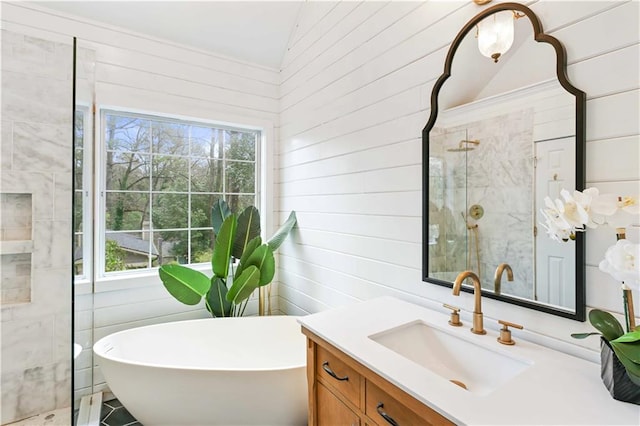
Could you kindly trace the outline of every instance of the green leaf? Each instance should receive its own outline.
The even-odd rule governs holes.
[[[159,275],[165,287],[174,298],[183,303],[189,305],[196,305],[207,292],[211,284],[209,278],[204,274],[200,272],[178,264],[168,264],[160,267],[159,271]]]
[[[207,294],[207,303],[211,313],[215,317],[227,317],[232,315],[233,304],[225,298],[228,292],[226,284],[220,277],[213,277],[211,280],[211,288]]]
[[[275,252],[286,238],[290,232],[297,222],[295,211],[292,211],[288,218],[276,232],[267,242],[270,248]]]
[[[632,343],[618,342],[617,339],[609,342],[617,355],[622,355],[624,356],[636,364],[640,364],[640,341],[630,342]]]
[[[257,236],[250,241],[247,245],[236,269],[235,276],[236,278],[240,275],[246,264],[247,260],[254,250],[262,244],[262,240],[260,236]]]
[[[238,218],[238,224],[232,254],[235,258],[241,258],[247,246],[251,240],[260,235],[261,230],[260,225],[260,215],[258,210],[253,206],[249,206],[243,210],[243,211]]]
[[[211,220],[214,233],[217,236],[224,221],[228,217],[232,214],[225,200],[221,198],[216,201],[212,207]]]
[[[216,238],[212,258],[212,267],[214,274],[218,277],[225,279],[228,275],[234,236],[236,231],[237,221],[235,215],[232,214],[225,219],[222,225],[219,233]]]
[[[640,329],[635,328],[637,329],[636,330],[626,333],[623,335],[612,341],[611,342],[621,343],[625,343],[634,342],[640,341]]]
[[[594,309],[589,312],[589,322],[599,331],[600,331],[606,340],[611,341],[623,335],[625,331],[615,317],[608,312],[597,309]]]
[[[631,372],[628,370],[626,370],[628,376],[631,381],[635,384],[639,386],[640,386],[640,375],[636,375]]]
[[[249,297],[253,291],[257,288],[260,280],[260,272],[256,266],[252,265],[247,267],[233,283],[226,296],[227,300],[236,304],[240,303]]]
[[[597,332],[591,332],[587,333],[572,333],[570,336],[573,338],[579,339],[583,339],[593,335],[601,335],[601,333]]]
[[[263,244],[252,252],[246,262],[247,268],[250,264],[256,267],[260,270],[260,281],[259,285],[263,286],[271,282],[275,274],[275,261],[272,249],[267,244]]]

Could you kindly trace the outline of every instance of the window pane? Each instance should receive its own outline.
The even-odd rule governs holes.
[[[81,150],[84,145],[84,113],[81,111],[75,111],[74,130],[74,135],[75,139],[74,142],[74,147]]]
[[[204,194],[202,195],[191,195],[191,227],[193,228],[212,227],[210,216],[211,216],[212,207],[216,201],[223,197],[218,194]]]
[[[194,159],[191,163],[191,192],[222,192],[223,188],[222,180],[223,178],[223,169],[221,160],[207,159]]]
[[[149,174],[150,156],[146,155],[108,151],[106,153],[106,190],[149,191],[150,187]]]
[[[149,240],[150,236],[149,232],[133,232],[129,233],[106,233],[105,256],[105,272],[128,270],[133,269],[148,268],[150,258],[149,254],[151,249],[154,258],[157,257],[156,249],[150,246]]]
[[[183,157],[161,156],[154,155],[152,161],[153,168],[152,173],[153,191],[164,191],[171,192],[175,191],[184,192],[188,191],[188,159]]]
[[[213,248],[213,230],[195,230],[191,232],[191,256],[190,263],[201,263],[210,262],[211,260]]]
[[[83,232],[83,191],[75,191],[73,197],[73,208],[74,232]]]
[[[150,150],[150,125],[148,120],[132,117],[110,115],[106,115],[105,132],[106,145],[108,150],[136,152],[141,152],[148,153]]]
[[[83,233],[74,233],[74,250],[73,254],[74,258],[73,263],[74,261],[74,275],[78,276],[82,276],[84,272],[83,246],[82,241],[83,243]]]
[[[227,131],[225,137],[225,144],[226,158],[234,160],[242,160],[255,161],[256,141],[256,132],[251,132]]]
[[[255,195],[227,195],[226,198],[228,204],[231,210],[236,213],[239,213],[247,207],[253,205],[255,206]]]
[[[106,144],[105,157],[102,164],[105,169],[105,233],[109,242],[104,255],[108,271],[142,268],[173,262],[188,263],[210,262],[214,236],[210,221],[212,204],[221,198],[225,198],[233,211],[238,212],[250,205],[255,205],[257,145],[260,133],[252,130],[233,130],[159,117],[146,117],[125,113],[105,113],[103,118]],[[77,164],[75,180],[81,181],[82,177]],[[145,246],[144,252],[137,252],[131,247],[136,245],[140,249]],[[77,160],[82,161],[82,152],[78,152]]]
[[[189,155],[188,135],[189,125],[169,122],[154,121],[151,123],[152,129],[153,151],[155,153],[178,155]]]
[[[83,153],[84,155],[83,149],[75,149],[74,170],[74,179],[75,179],[74,183],[75,189],[83,189],[83,168],[84,164]]]
[[[154,229],[163,229],[188,228],[188,194],[158,194],[154,193],[152,197],[153,201],[153,221]]]
[[[157,257],[154,261],[154,266],[156,266],[171,263],[178,263],[183,264],[187,263],[188,255],[188,231],[154,231],[154,243],[158,250]]]
[[[217,139],[214,135],[214,129],[207,127],[192,126],[190,130],[191,152],[191,156],[195,157],[221,158],[218,145],[216,142]]]
[[[127,230],[143,230],[149,227],[149,195],[142,193],[132,193],[110,192],[106,194],[106,228],[108,231]]]
[[[251,163],[228,161],[226,165],[226,192],[235,193],[251,193],[255,192],[255,163]]]

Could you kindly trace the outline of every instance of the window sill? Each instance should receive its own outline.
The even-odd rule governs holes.
[[[157,286],[161,283],[158,273],[158,269],[156,268],[144,272],[128,273],[115,274],[97,279],[95,285],[95,293],[114,291]],[[189,267],[204,273],[209,276],[212,276],[211,264],[202,264],[200,265],[194,265]]]

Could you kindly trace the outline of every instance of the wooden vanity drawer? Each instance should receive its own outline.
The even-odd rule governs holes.
[[[360,426],[360,417],[348,407],[326,387],[322,384],[318,382],[317,389],[317,414],[316,421],[318,426]]]
[[[451,425],[452,423],[442,416],[424,405],[420,405],[419,410],[419,414],[408,408],[406,404],[399,401],[388,394],[370,381],[366,380],[365,410],[365,414],[379,425],[387,426],[395,422],[398,426],[441,425]],[[410,395],[405,396],[415,401]],[[386,420],[384,416],[388,416],[389,420]]]
[[[316,376],[324,383],[328,386],[336,390],[341,394],[356,407],[360,408],[359,397],[362,377],[357,372],[338,357],[328,351],[321,346],[317,346],[316,361]]]

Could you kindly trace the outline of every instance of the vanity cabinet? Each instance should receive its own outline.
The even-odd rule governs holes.
[[[302,331],[307,337],[307,371],[309,402],[309,426],[333,426],[344,425],[348,426],[425,425],[453,425],[453,423],[386,380],[313,333],[303,326]]]

